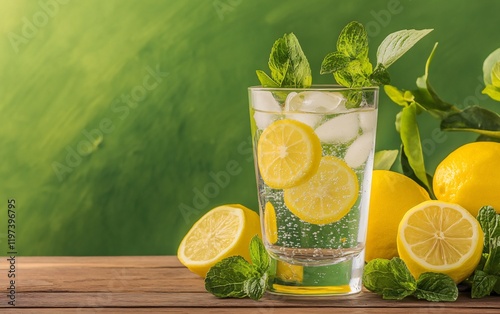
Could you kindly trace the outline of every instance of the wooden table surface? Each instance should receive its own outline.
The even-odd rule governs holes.
[[[461,295],[456,302],[430,302],[408,298],[402,301],[385,301],[373,293],[365,292],[352,296],[342,297],[316,297],[298,298],[277,296],[267,294],[259,302],[248,299],[218,299],[205,291],[203,280],[183,267],[174,256],[106,257],[21,257],[17,256],[15,264],[15,313],[71,313],[75,312],[92,313],[134,313],[149,312],[184,313],[255,313],[268,314],[291,313],[455,313],[500,313],[500,297],[496,296],[482,299],[472,299],[466,294]],[[10,291],[8,273],[10,266],[5,256],[0,263],[0,314],[14,308],[8,304]]]

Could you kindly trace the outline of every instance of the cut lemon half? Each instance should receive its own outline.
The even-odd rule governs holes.
[[[306,181],[315,174],[318,168],[322,153],[321,142],[311,127],[303,123],[294,120],[286,119],[282,119],[274,122],[264,130],[259,139],[257,150],[258,167],[263,181],[270,187],[276,189],[282,189],[292,187],[300,184]]]
[[[239,255],[250,261],[249,250],[249,244],[253,236],[257,235],[261,236],[259,217],[255,212],[241,205],[234,204],[216,207],[208,212],[196,222],[188,232],[181,242],[178,249],[177,256],[181,263],[194,273],[204,277],[210,268],[222,259],[230,256]]]
[[[265,236],[267,240],[270,244],[274,244],[277,242],[278,238],[277,226],[276,213],[273,205],[269,202],[267,202],[265,206],[264,213],[264,224]]]
[[[424,202],[412,208],[406,213],[401,221],[398,229],[397,246],[400,257],[404,260],[413,276],[417,279],[423,272],[434,272],[448,274],[457,284],[473,273],[481,258],[483,246],[483,232],[477,220],[464,208],[456,204],[433,200]]]
[[[292,213],[302,220],[309,223],[322,225],[332,223],[338,221],[348,213],[357,200],[359,191],[359,185],[357,177],[353,170],[342,160],[333,156],[325,156],[321,160],[317,173],[308,181],[301,185],[284,190],[284,198],[285,204]]]

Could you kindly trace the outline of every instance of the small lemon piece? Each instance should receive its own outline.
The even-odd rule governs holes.
[[[448,274],[458,284],[473,273],[481,258],[483,247],[484,235],[479,223],[466,209],[456,204],[433,200],[424,202],[409,210],[402,219],[398,229],[397,246],[400,257],[404,260],[413,276],[417,279],[423,272],[432,272]]]
[[[230,256],[239,255],[243,256],[246,260],[250,261],[249,248],[249,244],[252,238],[256,235],[261,236],[259,216],[253,211],[241,205],[233,204],[216,207],[209,211],[196,222],[184,237],[179,246],[177,256],[181,263],[193,272],[203,277],[205,277],[209,269],[218,262],[223,259]]]
[[[357,200],[359,191],[359,183],[356,175],[352,169],[342,160],[333,156],[325,156],[321,160],[317,173],[309,180],[303,184],[295,187],[284,190],[284,198],[285,204],[291,212],[302,220],[309,223],[322,225],[332,223],[338,221],[348,213]]]
[[[274,207],[270,202],[267,202],[265,206],[264,213],[264,223],[265,237],[270,244],[274,244],[278,241],[278,236],[276,214]]]
[[[270,188],[281,189],[292,187],[300,184],[308,180],[317,171],[319,163],[321,159],[322,151],[320,140],[311,127],[295,120],[287,119],[283,119],[274,122],[264,130],[259,139],[257,147],[257,152],[258,166],[262,179]]]

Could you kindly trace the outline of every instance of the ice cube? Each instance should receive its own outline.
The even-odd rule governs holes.
[[[333,112],[342,104],[346,101],[342,94],[334,92],[304,91],[306,92],[301,92],[288,98],[285,105],[285,109],[288,111],[321,112],[323,113],[328,112]]]
[[[271,92],[267,91],[252,91],[252,105],[255,110],[254,117],[255,122],[258,129],[264,129],[277,119],[277,113],[281,111],[281,107],[274,97]]]
[[[350,146],[347,150],[346,154],[344,159],[348,165],[352,168],[356,168],[362,165],[368,158],[373,149],[374,143],[374,136],[373,132],[367,132],[357,138]]]
[[[286,115],[286,118],[296,120],[308,125],[313,128],[317,125],[321,118],[318,114],[306,113],[292,113]],[[290,106],[290,101],[298,94],[295,92],[291,92],[287,97],[285,101],[285,110],[289,110]],[[294,111],[296,110],[291,110]]]
[[[327,121],[318,127],[315,131],[318,136],[322,142],[327,143],[345,143],[350,141],[355,138],[358,134],[359,130],[359,124],[358,115],[355,113],[351,113],[349,114],[343,114],[335,117]]]
[[[364,132],[368,132],[374,130],[376,126],[377,120],[377,113],[374,109],[369,111],[365,111],[359,112],[359,114],[360,126],[363,131]]]

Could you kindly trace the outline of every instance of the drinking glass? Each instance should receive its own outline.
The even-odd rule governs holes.
[[[270,288],[270,293],[301,295],[343,295],[361,292],[367,223],[377,119],[378,87],[351,88],[329,85],[314,85],[310,88],[275,88],[249,87],[251,127],[263,241],[274,262]]]

